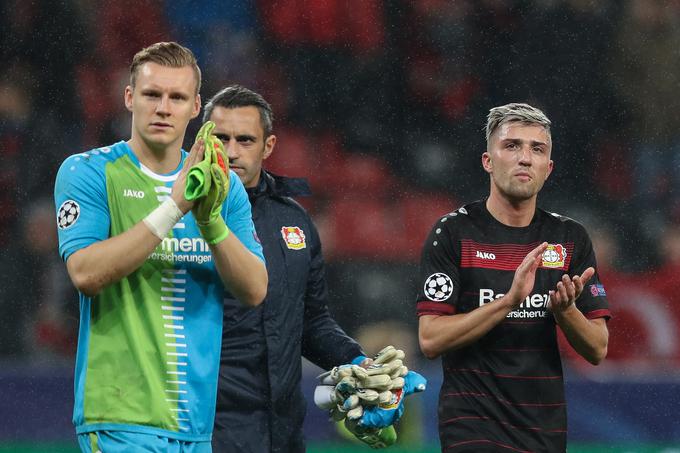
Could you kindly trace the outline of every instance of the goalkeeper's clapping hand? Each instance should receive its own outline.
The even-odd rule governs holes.
[[[211,121],[207,121],[199,130],[196,140],[202,139],[205,145],[205,153],[203,161],[191,167],[188,173],[185,191],[185,198],[190,201],[196,200],[193,208],[193,212],[202,235],[209,244],[217,244],[228,237],[229,231],[221,213],[223,204],[228,195],[229,187],[229,177],[228,160],[222,142],[211,134],[216,125]]]

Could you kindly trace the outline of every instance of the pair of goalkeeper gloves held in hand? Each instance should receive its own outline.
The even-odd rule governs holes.
[[[187,174],[184,197],[189,201],[195,202],[192,210],[202,236],[210,245],[219,243],[229,235],[229,230],[221,214],[223,204],[229,192],[229,162],[222,143],[216,136],[212,135],[212,131],[215,127],[215,122],[207,121],[197,133],[196,140],[203,139],[205,151],[203,160],[190,168]]]
[[[319,376],[320,384],[316,388],[314,398],[317,406],[330,412],[331,418],[336,421],[344,420],[345,427],[359,439],[373,448],[384,448],[396,442],[396,432],[393,425],[399,420],[404,411],[404,400],[405,396],[426,390],[427,380],[416,372],[408,370],[403,364],[404,352],[389,345],[375,356],[371,365],[366,368],[353,364],[339,366]]]

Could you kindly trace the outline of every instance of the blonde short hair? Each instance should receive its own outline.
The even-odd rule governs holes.
[[[189,65],[193,70],[197,81],[195,94],[199,94],[201,83],[201,72],[198,66],[196,58],[191,50],[175,42],[158,42],[147,47],[138,52],[133,58],[130,68],[130,86],[134,89],[139,68],[144,64],[148,62],[152,62],[166,67],[181,68]]]
[[[488,145],[491,137],[495,131],[505,123],[514,122],[518,122],[529,125],[539,125],[544,127],[549,137],[551,136],[550,131],[551,122],[541,110],[525,103],[510,103],[505,105],[491,108],[487,117],[486,132],[486,140]]]

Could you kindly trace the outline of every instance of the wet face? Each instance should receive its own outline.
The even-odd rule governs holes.
[[[245,187],[250,188],[257,186],[263,161],[271,155],[277,138],[273,135],[265,138],[261,123],[259,109],[254,106],[228,108],[216,106],[211,113],[210,120],[215,122],[216,126],[213,132],[224,144],[230,163],[230,168],[238,175]]]
[[[483,168],[491,175],[491,192],[513,202],[523,201],[536,197],[553,168],[553,162],[550,158],[551,150],[551,139],[545,128],[539,125],[529,125],[517,122],[502,124],[491,137],[487,152],[482,155]]]
[[[189,66],[177,68],[163,66],[149,61],[138,68],[135,87],[127,86],[125,90],[125,106],[133,113],[132,126],[132,139],[144,142],[150,149],[157,150],[164,149],[174,145],[180,147],[189,121],[197,116],[200,110],[200,96],[195,94],[197,82],[193,69]]]

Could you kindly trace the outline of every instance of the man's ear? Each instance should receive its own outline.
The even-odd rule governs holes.
[[[200,112],[201,106],[201,99],[200,94],[196,94],[192,114],[191,118],[193,119],[197,117]]]
[[[124,94],[124,102],[126,107],[128,111],[132,112],[132,108],[133,88],[129,85],[125,87]]]
[[[484,152],[482,155],[482,165],[484,169],[487,173],[492,173],[493,169],[493,166],[490,154],[488,152]]]
[[[263,156],[263,160],[266,160],[272,153],[274,149],[277,139],[278,138],[274,135],[270,135],[265,139],[265,143]]]

